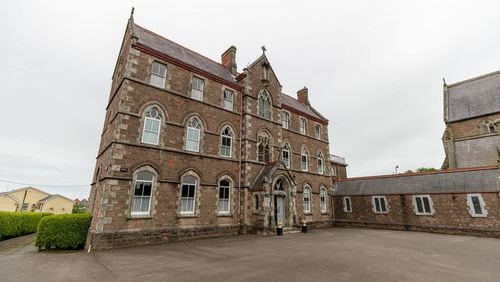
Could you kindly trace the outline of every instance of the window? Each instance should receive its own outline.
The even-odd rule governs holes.
[[[331,165],[330,170],[331,175],[336,177],[337,175],[337,168],[333,166],[332,167]]]
[[[196,77],[194,77],[192,78],[191,89],[191,97],[197,100],[203,101],[204,81],[204,80],[201,79]]]
[[[271,101],[271,97],[268,91],[264,90],[260,92],[258,99],[258,115],[266,119],[271,119],[271,108],[272,104]]]
[[[306,134],[306,121],[305,119],[301,117],[299,120],[299,132],[302,134]]]
[[[352,211],[352,205],[351,198],[349,197],[343,197],[343,208],[345,213],[351,213]]]
[[[415,213],[418,215],[430,215],[434,214],[434,212],[431,197],[428,195],[418,195],[414,196],[413,197],[413,202]]]
[[[317,157],[317,164],[318,172],[319,174],[323,174],[324,172],[324,167],[323,165],[324,161],[322,153],[320,152]]]
[[[315,134],[317,139],[321,139],[321,125],[317,124],[315,128]]]
[[[254,204],[255,210],[259,210],[260,206],[259,205],[259,196],[260,195],[256,194],[254,196]]]
[[[260,163],[261,162],[269,163],[271,159],[270,154],[270,138],[268,133],[264,131],[259,134],[258,138],[257,153],[257,159]]]
[[[166,74],[166,70],[167,70],[165,65],[155,62],[153,62],[151,70],[150,84],[159,87],[163,88],[165,85]]]
[[[154,177],[153,173],[146,171],[141,171],[136,174],[133,197],[132,202],[131,215],[150,215],[150,208],[152,192]]]
[[[219,214],[229,214],[230,210],[230,183],[231,182],[226,179],[222,179],[219,183],[219,193],[218,206],[218,210]]]
[[[22,205],[22,209],[21,210],[23,211],[27,211],[29,207],[29,203],[23,203]]]
[[[303,203],[304,213],[311,213],[311,190],[309,186],[305,186],[303,192]]]
[[[233,108],[233,99],[234,94],[233,91],[229,90],[230,89],[225,89],[223,93],[223,105],[224,109],[231,110],[232,112]]]
[[[376,213],[387,213],[388,209],[387,210],[386,197],[384,196],[373,196],[372,198],[373,212]]]
[[[320,207],[321,213],[326,213],[327,211],[327,193],[326,188],[322,187],[321,189],[320,187]]]
[[[183,214],[194,214],[195,204],[195,200],[197,185],[197,180],[194,176],[188,175],[183,178],[181,192],[181,198],[180,213]]]
[[[195,152],[199,152],[200,134],[201,125],[199,121],[196,117],[192,117],[188,123],[186,139],[186,150]]]
[[[469,208],[469,212],[472,217],[487,217],[488,212],[487,211],[485,207],[485,203],[481,195],[482,194],[467,194],[467,204]]]
[[[288,112],[284,111],[282,111],[282,127],[286,129],[289,129],[290,127],[290,114]]]
[[[308,153],[306,149],[304,148],[303,147],[301,154],[301,167],[302,171],[308,171]]]
[[[143,128],[142,141],[140,142],[149,144],[158,145],[160,129],[161,125],[161,117],[159,111],[156,107],[153,107],[147,111],[145,115],[144,126]]]
[[[221,149],[220,147],[221,156],[227,157],[231,157],[232,155],[232,132],[229,127],[228,125],[223,131],[221,135]]]
[[[290,168],[290,149],[288,143],[285,143],[285,144],[282,150],[282,161],[284,164],[286,168]]]

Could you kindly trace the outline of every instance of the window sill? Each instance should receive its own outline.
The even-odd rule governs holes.
[[[432,216],[435,214],[433,213],[415,213],[415,215],[420,216]]]
[[[471,217],[474,218],[487,218],[487,214],[471,214]]]
[[[234,216],[230,213],[219,213],[218,212],[217,217],[232,217]]]

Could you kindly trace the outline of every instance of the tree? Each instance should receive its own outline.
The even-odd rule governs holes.
[[[416,171],[417,172],[429,172],[436,171],[438,170],[432,167],[419,167],[421,168],[417,168]]]
[[[86,207],[85,207],[80,204],[75,204],[73,207],[72,212],[73,214],[78,213],[85,213],[86,211]]]

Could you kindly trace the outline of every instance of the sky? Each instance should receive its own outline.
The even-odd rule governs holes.
[[[443,77],[449,84],[500,69],[500,1],[289,1],[218,1],[4,1],[0,10],[0,52],[2,56],[0,102],[0,180],[32,184],[51,193],[58,193],[73,198],[88,198],[111,82],[112,74],[131,7],[135,7],[134,22],[219,62],[222,52],[232,45],[237,46],[237,62],[239,71],[260,56],[263,44],[267,49],[266,54],[286,93],[295,97],[296,91],[307,85],[312,105],[329,119],[330,152],[347,158],[349,176],[392,174],[397,164],[400,171],[422,167],[440,167],[444,158],[441,137],[444,130],[442,96]],[[0,181],[0,192],[26,186]]]

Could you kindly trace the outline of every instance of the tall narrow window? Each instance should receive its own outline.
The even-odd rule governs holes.
[[[282,150],[282,160],[286,168],[290,168],[291,164],[290,163],[290,149],[288,143],[285,143],[285,144]]]
[[[376,213],[387,213],[386,197],[384,196],[373,196],[372,199],[373,211]]]
[[[300,118],[299,121],[299,132],[302,134],[306,134],[306,120],[304,118]]]
[[[233,91],[229,90],[230,89],[225,89],[223,93],[223,107],[228,110],[233,110],[233,105],[234,95]]]
[[[199,121],[196,117],[192,117],[188,123],[186,139],[186,150],[195,152],[199,152],[200,134],[201,125]]]
[[[485,203],[481,195],[482,194],[467,194],[467,204],[469,208],[469,212],[472,217],[487,217],[488,212],[487,211],[485,205]]]
[[[351,198],[349,197],[343,197],[343,200],[344,206],[343,206],[345,214],[346,213],[351,213],[352,211],[352,207]]]
[[[232,133],[229,127],[226,127],[223,131],[221,137],[221,149],[220,147],[221,156],[227,157],[231,157],[232,155]]]
[[[261,132],[258,137],[257,154],[257,159],[260,163],[261,162],[269,163],[271,159],[270,153],[270,136],[265,132]]]
[[[301,167],[302,171],[308,171],[309,166],[308,165],[308,153],[306,149],[304,148],[303,147],[301,154]]]
[[[153,107],[146,112],[145,117],[142,138],[142,143],[152,144],[154,145],[158,145],[159,137],[161,122],[161,117],[159,111],[156,107]]]
[[[221,214],[228,214],[230,211],[230,183],[228,180],[224,179],[219,182],[219,195],[218,208],[218,212]]]
[[[191,97],[198,100],[202,101],[203,100],[204,84],[204,80],[201,79],[196,77],[193,77],[192,79],[191,90]]]
[[[309,186],[305,186],[303,192],[303,203],[304,213],[310,213],[311,211],[311,190]]]
[[[316,136],[317,139],[321,139],[322,131],[321,133],[322,129],[321,131],[321,125],[317,124],[315,128],[315,132]]]
[[[319,174],[323,174],[324,172],[324,161],[322,153],[320,152],[317,157],[317,164],[318,172]]]
[[[150,208],[152,191],[154,176],[151,172],[147,171],[142,171],[137,173],[135,178],[133,198],[132,200],[131,215],[150,215]]]
[[[282,111],[282,127],[286,129],[289,129],[290,127],[290,114],[288,112],[284,111]]]
[[[260,207],[259,202],[259,196],[260,195],[256,194],[254,196],[254,206],[256,211],[258,211]]]
[[[271,97],[268,91],[264,90],[260,92],[258,99],[258,115],[266,119],[271,119],[271,108],[272,104],[271,101]]]
[[[195,205],[195,201],[197,186],[197,180],[194,176],[188,175],[183,178],[181,190],[181,198],[180,213],[183,214],[194,214]]]
[[[323,187],[321,188],[320,189],[320,209],[322,213],[326,213],[327,211],[327,192],[325,188]]]
[[[165,65],[155,62],[153,62],[151,69],[151,71],[150,84],[161,88],[165,87],[166,73],[167,70]]]

